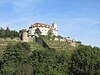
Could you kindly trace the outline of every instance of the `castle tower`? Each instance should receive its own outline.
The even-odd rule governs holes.
[[[24,42],[28,42],[28,33],[26,29],[23,29],[22,32],[23,32],[22,35],[22,41]]]
[[[57,25],[55,21],[52,23],[52,25],[55,29],[56,31],[57,29]]]
[[[53,34],[56,36],[58,36],[57,25],[55,21],[52,23],[53,30]]]

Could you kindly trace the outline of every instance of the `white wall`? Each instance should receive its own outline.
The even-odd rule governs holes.
[[[47,35],[49,30],[50,30],[50,28],[44,27],[39,27],[40,31],[41,31],[41,35]],[[37,27],[31,27],[33,28],[29,28],[29,36],[34,36],[35,31]],[[57,36],[58,36],[58,32],[55,30],[53,30],[54,35]]]

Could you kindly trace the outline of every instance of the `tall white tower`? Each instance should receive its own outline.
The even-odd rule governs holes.
[[[57,25],[55,21],[52,23],[52,25],[55,29],[56,31],[57,29]]]
[[[57,25],[55,21],[52,23],[52,27],[54,28],[53,31],[54,35],[57,36],[58,36],[58,34]]]

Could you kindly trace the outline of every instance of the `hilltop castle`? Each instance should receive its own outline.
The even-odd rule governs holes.
[[[35,31],[38,27],[41,32],[41,35],[45,35],[44,36],[48,35],[48,31],[51,30],[52,30],[52,33],[56,36],[58,36],[57,25],[55,21],[51,24],[53,25],[51,25],[40,23],[31,24],[31,27],[30,25],[28,32],[26,29],[22,29],[23,35],[22,33],[22,38],[24,42],[28,42],[31,38],[35,36]]]
[[[36,28],[39,28],[41,32],[41,35],[45,35],[43,36],[48,35],[48,31],[51,30],[52,30],[52,33],[56,36],[58,36],[57,25],[54,20],[54,23],[53,24],[52,22],[52,25],[45,24],[41,23],[37,23],[33,24],[29,27],[29,31],[28,34],[29,32],[29,37],[34,37],[34,35]]]
[[[22,30],[22,40],[23,42],[27,42],[32,41],[32,40],[35,35],[35,31],[38,27],[41,32],[41,35],[45,36],[48,35],[48,31],[51,30],[52,30],[52,33],[56,36],[58,36],[58,30],[57,32],[58,28],[57,30],[57,23],[56,25],[55,21],[51,24],[53,25],[51,25],[40,23],[31,24],[31,27],[30,25],[29,30],[23,29]],[[55,37],[54,40],[55,41],[67,42],[68,43],[72,46],[75,47],[80,45],[81,43],[82,42],[78,42],[73,39],[69,38],[70,37],[65,38],[63,37],[61,38]]]

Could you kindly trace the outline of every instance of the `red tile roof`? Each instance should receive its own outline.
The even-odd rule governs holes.
[[[34,23],[36,24],[32,24],[31,27],[48,27],[49,29],[50,25],[41,23]]]
[[[34,23],[36,24],[32,24],[30,28],[33,27],[46,27],[54,30],[55,29],[54,26],[51,26],[47,24],[39,23]]]

